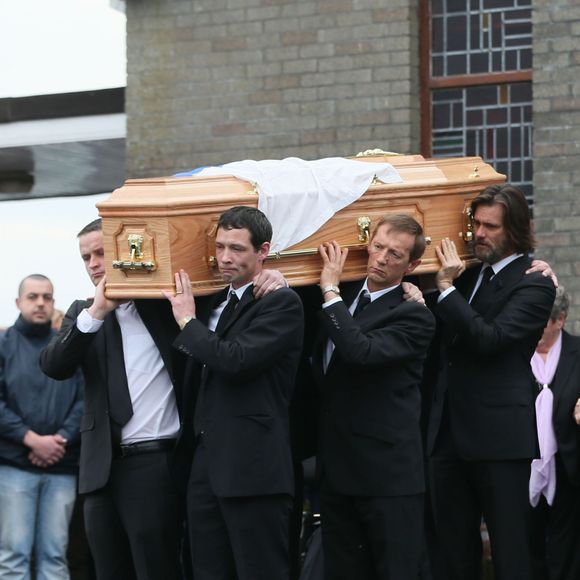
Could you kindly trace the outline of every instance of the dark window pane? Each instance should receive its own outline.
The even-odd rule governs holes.
[[[527,83],[518,83],[511,85],[510,94],[510,101],[513,103],[525,102],[530,101],[532,97],[531,92],[531,84],[526,82]]]
[[[460,55],[449,55],[447,62],[447,75],[462,75],[467,73],[466,60],[466,55],[462,54]]]
[[[467,0],[447,0],[447,9],[448,13],[459,12],[465,12],[467,8]]]
[[[434,57],[432,60],[432,76],[434,77],[443,76],[444,74],[444,58],[442,57]]]
[[[496,132],[496,156],[499,158],[508,158],[508,132],[507,128],[498,128]]]
[[[510,181],[514,183],[518,183],[522,181],[522,175],[521,162],[514,161],[511,165],[511,169],[510,173],[509,180]]]
[[[501,72],[502,70],[502,57],[501,53],[495,51],[492,55],[492,71],[497,72]]]
[[[436,129],[446,128],[449,127],[449,117],[450,119],[449,110],[450,109],[449,105],[434,105],[432,110],[433,112],[433,128]]]
[[[445,90],[439,90],[433,92],[433,101],[439,101],[460,100],[462,97],[462,89],[447,89]]]
[[[475,54],[470,54],[470,73],[474,74],[478,74],[485,73],[489,71],[489,55],[486,53],[479,53]]]
[[[477,109],[475,110],[471,110],[467,111],[466,116],[467,126],[477,126],[482,125],[483,121],[483,113],[481,109]]]
[[[510,129],[510,136],[511,140],[510,147],[510,155],[513,157],[520,157],[522,154],[521,131],[520,127],[515,127]]]
[[[453,106],[453,127],[458,128],[456,127],[463,128],[463,107],[462,103],[455,103]]]
[[[506,51],[505,60],[505,68],[507,71],[514,70],[518,70],[518,51],[514,50]]]
[[[519,69],[532,69],[532,49],[521,49],[520,52],[520,60]]]
[[[510,111],[510,122],[513,123],[519,123],[521,120],[521,110],[518,106],[517,108],[511,108]]]
[[[480,18],[479,13],[470,17],[470,31],[471,35],[470,42],[470,49],[475,50],[479,49],[480,43],[480,31],[481,33],[480,24]]]
[[[454,51],[466,51],[466,16],[454,16],[447,19],[447,50],[451,52]]]
[[[505,175],[509,174],[508,173],[508,166],[507,162],[498,162],[494,164],[494,167],[498,173]]]
[[[476,141],[477,137],[475,131],[467,131],[466,135],[465,154],[467,156],[475,156],[479,154],[476,147]]]
[[[493,125],[506,124],[507,122],[507,108],[499,108],[497,109],[491,109],[487,111],[487,124]]]
[[[485,10],[489,10],[495,8],[509,7],[513,5],[513,1],[499,0],[483,0],[483,9]]]
[[[531,182],[532,180],[533,170],[532,161],[528,159],[523,162],[524,168],[524,172],[523,181],[527,182]]]
[[[444,22],[442,18],[433,18],[432,23],[432,51],[438,53],[443,52],[443,44],[444,28],[443,24]]]
[[[467,89],[466,102],[467,106],[472,107],[477,106],[497,104],[497,95],[498,91],[496,86],[482,86],[480,87],[474,87]]]
[[[432,0],[431,7],[432,15],[437,15],[442,14],[443,10],[443,0]]]

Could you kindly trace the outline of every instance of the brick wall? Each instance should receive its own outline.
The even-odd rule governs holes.
[[[161,175],[206,164],[215,164],[247,158],[278,158],[296,156],[308,159],[349,154],[375,147],[406,153],[419,151],[418,0],[143,0],[127,2],[127,45],[128,75],[126,92],[128,175],[134,177]]]
[[[580,6],[579,0],[534,0],[534,7],[534,166],[534,200],[535,224],[539,240],[538,257],[546,259],[554,266],[561,282],[570,293],[572,304],[567,327],[573,333],[580,334]]]

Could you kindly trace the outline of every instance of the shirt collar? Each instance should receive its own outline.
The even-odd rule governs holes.
[[[361,292],[367,292],[370,296],[371,302],[377,299],[398,287],[401,284],[397,284],[393,286],[373,292],[368,289],[368,277],[364,282],[363,286],[359,294],[359,296]]]
[[[514,261],[524,255],[521,253],[514,253],[491,265],[486,262],[482,266],[490,266],[493,270],[493,274],[496,275],[504,268]]]
[[[231,286],[233,285],[230,285],[228,293],[228,297],[229,297],[230,293],[233,292],[237,295],[238,300],[241,300],[243,295],[248,287],[249,287],[254,283],[252,282],[247,283],[247,284],[236,289]]]

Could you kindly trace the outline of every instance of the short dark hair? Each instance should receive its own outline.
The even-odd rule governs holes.
[[[565,317],[567,316],[570,304],[570,300],[568,295],[563,286],[559,286],[556,290],[555,300],[551,311],[550,318],[551,322],[556,322],[559,316],[563,313]]]
[[[220,217],[217,225],[217,229],[221,228],[226,230],[237,229],[247,229],[250,234],[250,240],[255,250],[258,251],[264,242],[270,242],[272,237],[272,227],[265,214],[256,208],[247,206],[236,206],[223,213]]]
[[[97,218],[82,228],[78,234],[77,233],[77,238],[79,238],[95,231],[102,231],[102,218]]]
[[[50,283],[52,286],[52,283],[50,279],[46,276],[42,274],[31,274],[22,279],[18,287],[18,297],[22,296],[22,292],[23,290],[24,284],[27,280],[31,279],[39,281],[46,281]]]
[[[492,206],[498,204],[504,207],[503,218],[503,225],[506,230],[510,243],[518,253],[528,253],[534,249],[535,241],[528,204],[522,191],[515,186],[507,183],[489,186],[478,195],[471,203],[471,209],[474,217],[478,206]]]
[[[422,226],[413,218],[406,214],[388,214],[381,217],[377,223],[372,233],[371,240],[375,237],[376,233],[381,226],[386,225],[392,230],[399,232],[404,232],[409,234],[415,236],[415,242],[410,254],[410,261],[416,260],[422,257],[426,247],[426,240],[424,235]]]

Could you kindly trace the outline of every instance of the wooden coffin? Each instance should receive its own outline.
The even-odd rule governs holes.
[[[112,298],[147,298],[162,297],[161,290],[174,291],[174,272],[182,268],[190,274],[194,294],[201,295],[210,293],[223,286],[214,257],[214,243],[217,219],[224,210],[237,205],[257,206],[257,194],[252,184],[232,177],[193,177],[180,178],[129,179],[105,201],[96,205],[103,220],[107,279],[106,294]],[[313,235],[292,247],[268,259],[267,267],[280,269],[291,285],[318,284],[321,262],[316,249],[321,242],[335,239],[342,245],[350,248],[342,280],[355,280],[365,277],[367,259],[366,248],[369,233],[380,216],[390,213],[404,213],[412,215],[423,227],[429,243],[422,262],[416,272],[420,274],[435,272],[439,265],[434,249],[444,237],[449,237],[457,243],[463,259],[473,263],[468,245],[472,235],[468,210],[471,199],[487,186],[504,181],[504,177],[478,157],[438,159],[425,159],[420,155],[398,156],[388,154],[359,158],[366,162],[389,162],[398,170],[404,182],[397,184],[374,183],[361,198],[337,213]]]

